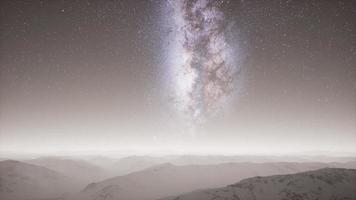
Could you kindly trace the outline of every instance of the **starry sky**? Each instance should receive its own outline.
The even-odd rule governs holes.
[[[36,0],[31,1],[5,0],[0,2],[0,151],[50,152],[67,151],[99,151],[131,149],[143,152],[158,151],[194,153],[244,153],[253,154],[268,153],[275,154],[317,151],[338,153],[343,152],[356,153],[356,3],[348,0],[271,0],[267,1],[251,0],[225,0],[217,1],[191,0],[181,0],[184,9],[192,7],[207,15],[211,25],[224,28],[210,34],[222,41],[216,51],[228,49],[222,56],[213,57],[208,47],[195,43],[197,35],[204,39],[207,35],[199,30],[179,32],[185,28],[195,27],[196,19],[199,15],[195,16],[177,5],[173,6],[171,0],[124,1],[114,0],[95,1],[91,0],[64,1]],[[225,94],[229,99],[220,102],[213,97],[221,88],[210,90],[208,83],[213,81],[204,75],[209,59],[218,59],[239,71],[222,77],[233,78],[233,91]],[[179,77],[176,72],[184,67],[179,63],[188,56],[195,57],[187,66],[197,70],[199,81],[192,81],[188,86],[196,89],[184,90],[183,112],[180,97],[174,89],[180,84],[190,83],[183,72]],[[185,17],[183,23],[175,17],[182,13],[192,18]],[[210,116],[210,101],[218,106]],[[183,50],[177,51],[179,41]],[[193,61],[198,55],[199,61]]]

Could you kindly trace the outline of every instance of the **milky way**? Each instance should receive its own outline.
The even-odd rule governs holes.
[[[223,1],[195,0],[185,0],[181,1],[169,1],[173,15],[173,21],[174,25],[172,29],[174,36],[174,43],[172,49],[174,60],[171,65],[174,82],[173,80],[176,101],[178,110],[193,121],[197,123],[202,123],[209,117],[213,115],[224,106],[224,102],[234,89],[234,84],[238,71],[238,67],[234,64],[232,55],[233,49],[227,43],[225,35],[228,29],[228,24],[221,9]]]

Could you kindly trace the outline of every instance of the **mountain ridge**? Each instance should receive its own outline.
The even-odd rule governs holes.
[[[233,200],[310,200],[314,199],[323,200],[356,199],[356,192],[355,188],[356,184],[356,169],[332,168],[323,168],[321,169],[298,173],[283,175],[276,175],[261,177],[260,176],[244,179],[238,182],[225,187],[199,190],[184,194],[160,199],[161,200]]]
[[[57,197],[63,196],[67,195],[70,191],[74,191],[75,186],[72,182],[71,178],[53,170],[49,169],[45,167],[14,160],[5,160],[0,162],[0,199],[4,200],[17,199],[41,199]]]

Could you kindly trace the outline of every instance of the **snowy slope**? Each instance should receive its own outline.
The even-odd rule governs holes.
[[[356,170],[352,169],[326,168],[319,170],[287,175],[279,175],[264,177],[256,177],[243,180],[237,183],[223,188],[202,190],[164,199],[165,200],[317,200],[347,200],[345,199],[351,200],[356,199]]]

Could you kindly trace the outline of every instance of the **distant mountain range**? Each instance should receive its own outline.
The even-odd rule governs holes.
[[[281,162],[277,163],[229,163],[213,165],[190,165],[180,166],[169,164],[163,164],[137,172],[131,173],[127,175],[115,177],[104,181],[90,184],[80,193],[73,199],[88,200],[112,200],[116,199],[125,200],[151,200],[166,197],[164,196],[176,195],[194,190],[206,188],[221,187],[241,180],[249,177],[262,176],[281,174],[288,174],[329,167],[331,164],[321,163],[292,163]],[[340,165],[342,164],[334,163],[331,165]]]
[[[295,173],[325,168],[356,168],[356,162],[351,160],[347,162],[261,162],[266,158],[241,158],[241,163],[237,157],[213,156],[169,156],[161,157],[139,156],[132,156],[121,159],[114,159],[103,157],[84,158],[66,157],[43,157],[22,161],[6,160],[0,161],[0,200],[94,200],[153,200],[170,196],[175,196],[201,189],[222,187],[239,181],[243,179],[259,176],[279,175]],[[251,159],[257,162],[242,162]],[[169,163],[161,163],[168,160]]]
[[[77,159],[76,160],[67,158],[57,157],[43,157],[29,160],[25,160],[25,162],[45,167],[65,175],[76,181],[79,184],[86,185],[91,182],[102,180],[117,175],[112,173],[98,166],[86,161]]]
[[[326,168],[322,169],[295,174],[248,178],[230,186],[214,189],[210,189],[202,190],[163,199],[161,200],[352,200],[356,199],[356,170],[352,169]]]
[[[111,159],[107,157],[98,157],[87,157],[86,161],[95,165],[100,166],[111,172],[111,174],[118,175],[124,175],[130,173],[135,172],[157,165],[166,163],[170,163],[176,165],[212,165],[224,163],[239,163],[244,162],[255,163],[259,163],[286,162],[292,162],[305,163],[316,162],[329,163],[333,162],[340,163],[354,163],[351,165],[356,166],[356,157],[343,157],[321,156],[257,156],[241,155],[233,156],[211,155],[168,155],[166,156],[129,156],[118,159]]]

